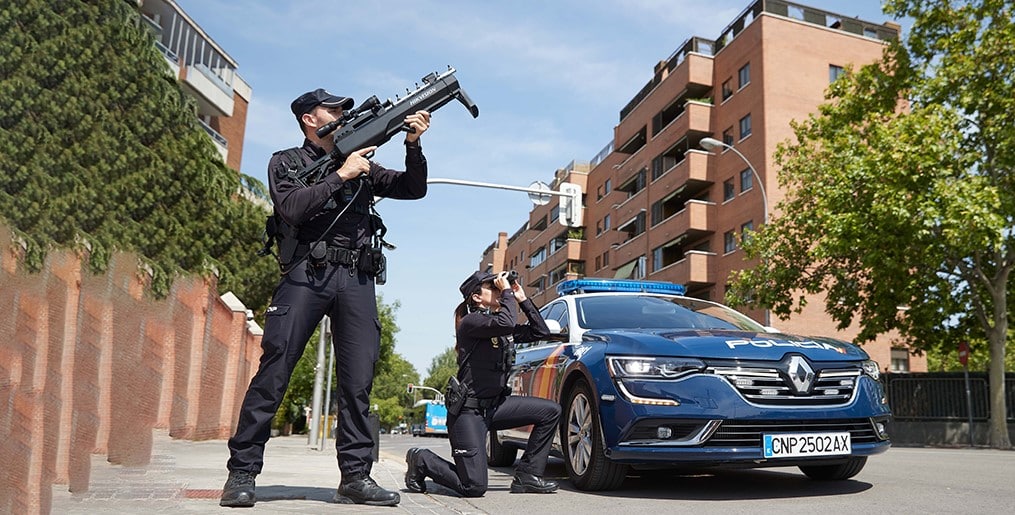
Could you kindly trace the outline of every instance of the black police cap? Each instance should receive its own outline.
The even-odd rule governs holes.
[[[476,292],[484,282],[492,282],[496,277],[496,275],[489,272],[480,271],[476,271],[463,282],[459,288],[464,298],[468,299],[472,293]]]
[[[351,98],[334,95],[319,87],[318,89],[305,93],[294,100],[291,105],[291,110],[298,120],[302,115],[310,112],[316,107],[320,105],[327,107],[341,107],[344,111],[352,108],[355,101]]]

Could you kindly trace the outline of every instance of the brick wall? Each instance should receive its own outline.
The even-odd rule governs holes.
[[[144,294],[146,278],[135,255],[117,254],[104,275],[88,272],[86,257],[69,250],[51,252],[41,273],[23,271],[19,261],[21,247],[7,227],[0,226],[0,341],[0,434],[8,435],[0,443],[0,513],[49,513],[53,485],[64,485],[74,493],[88,490],[92,454],[104,454],[111,463],[136,466],[147,464],[151,457],[153,428],[167,429],[173,438],[196,439],[228,438],[235,426],[242,396],[260,357],[261,328],[246,319],[246,308],[232,293],[218,296],[214,278],[186,277],[175,282],[167,299],[155,300]]]

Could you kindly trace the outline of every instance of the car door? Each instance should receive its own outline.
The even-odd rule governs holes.
[[[512,395],[541,397],[557,401],[556,387],[559,383],[559,375],[563,368],[562,364],[565,359],[561,352],[566,345],[556,340],[544,340],[525,344],[519,344],[516,350],[516,359],[507,383],[512,388]],[[568,310],[565,302],[557,301],[548,305],[540,311],[544,319],[558,321],[562,329],[566,331],[568,318]],[[502,436],[512,439],[527,439],[532,426],[526,426],[501,432]]]

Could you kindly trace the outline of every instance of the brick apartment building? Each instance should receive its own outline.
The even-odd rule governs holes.
[[[563,280],[581,277],[629,278],[668,281],[685,285],[689,296],[722,302],[730,272],[750,266],[738,244],[742,233],[760,227],[786,193],[779,188],[773,155],[777,145],[792,136],[790,121],[804,119],[823,102],[827,86],[849,66],[858,67],[881,58],[886,41],[899,37],[900,26],[891,22],[877,24],[785,1],[756,0],[713,39],[691,36],[669,57],[655,65],[652,79],[622,108],[612,141],[589,162],[572,162],[555,173],[552,188],[565,181],[580,185],[585,193],[584,227],[577,229],[558,224],[559,196],[531,211],[528,220],[510,237],[504,232],[483,253],[480,269],[517,269],[537,306],[556,297],[555,285]],[[788,332],[829,335],[851,340],[858,330],[835,331],[834,323],[823,311],[824,299],[814,298],[804,312],[786,320],[774,319],[764,310],[746,311],[753,318]],[[926,371],[926,357],[912,355],[886,335],[865,348],[887,371]],[[708,151],[701,144],[708,137],[724,143]]]
[[[155,35],[157,45],[173,74],[177,77],[184,92],[194,98],[197,104],[197,116],[200,124],[210,136],[226,165],[236,171],[240,169],[248,106],[252,95],[252,88],[237,73],[238,63],[223,49],[173,0],[136,0],[141,20]]]

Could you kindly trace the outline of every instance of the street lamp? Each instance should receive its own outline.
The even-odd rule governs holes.
[[[765,226],[768,222],[769,210],[767,196],[763,183],[757,171],[748,159],[739,151],[731,145],[713,138],[707,137],[699,142],[700,146],[706,150],[712,150],[719,147],[728,148],[738,155],[748,166],[752,173],[758,185],[762,197],[764,210],[763,219]],[[765,309],[765,325],[770,326],[770,311]]]
[[[769,210],[767,196],[765,189],[759,174],[751,163],[742,153],[732,146],[716,139],[707,137],[700,141],[700,146],[706,150],[712,150],[719,147],[723,147],[731,150],[739,156],[748,166],[756,180],[762,196],[764,212],[763,220],[766,225],[768,222]]]

